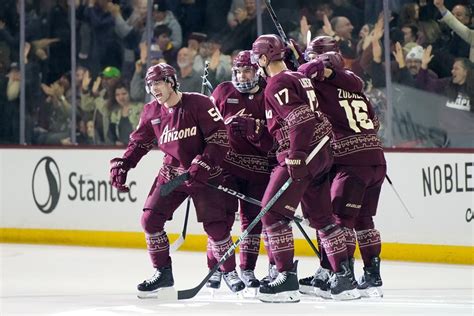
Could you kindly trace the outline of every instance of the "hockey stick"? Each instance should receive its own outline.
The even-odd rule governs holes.
[[[247,196],[242,193],[236,191],[221,185],[215,186],[209,183],[206,183],[207,186],[211,187],[234,196],[239,199],[247,202],[261,207],[261,201],[255,199]],[[316,255],[320,258],[321,256],[318,250],[300,223],[304,220],[298,216],[294,216],[294,217],[289,218],[294,221],[300,231]]]
[[[188,219],[189,215],[190,207],[190,197],[187,198],[187,203],[185,216],[184,221],[182,232],[178,239],[174,241],[172,245],[170,245],[170,252],[174,252],[178,250],[184,242],[185,240],[187,228]]]
[[[269,201],[256,217],[249,225],[246,230],[243,231],[241,236],[235,241],[221,258],[208,273],[205,277],[196,287],[189,289],[185,290],[181,290],[177,292],[177,299],[180,300],[193,298],[202,288],[210,278],[229,257],[233,254],[235,250],[244,238],[248,236],[249,232],[255,227],[260,220],[270,209],[293,182],[292,178],[290,177],[275,194]],[[326,134],[320,142],[312,151],[305,161],[307,165],[321,149],[326,143],[330,139]]]
[[[164,184],[160,186],[160,196],[167,196],[186,181],[189,179],[189,174],[190,173],[186,172],[176,177]]]
[[[298,58],[300,57],[299,54],[289,40],[280,23],[271,5],[270,0],[265,0],[265,4],[267,9],[274,24],[280,36],[283,40],[286,45],[292,50],[293,54],[292,62],[295,68],[298,68],[300,64],[299,65]]]
[[[408,209],[406,205],[403,201],[401,197],[395,188],[391,180],[387,174],[386,173],[385,177],[389,183],[393,190],[396,195],[404,208],[406,212],[412,220],[414,218]]]

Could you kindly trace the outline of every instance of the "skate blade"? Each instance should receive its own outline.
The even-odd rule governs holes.
[[[302,294],[306,295],[315,296],[314,286],[302,285],[300,283],[299,288],[299,292]]]
[[[207,290],[209,294],[211,299],[214,299],[216,295],[216,292],[220,289],[218,288],[207,287]]]
[[[353,289],[351,290],[344,291],[338,294],[331,294],[331,298],[335,300],[341,301],[344,300],[352,300],[359,299],[362,297],[357,289]]]
[[[242,293],[241,296],[245,299],[253,299],[257,297],[258,293],[259,287],[247,287],[242,291],[237,293]]]
[[[296,291],[288,291],[275,294],[269,294],[261,293],[256,297],[261,301],[267,303],[296,303],[300,301],[300,294],[298,290],[294,290]]]
[[[381,287],[370,287],[368,288],[363,290],[359,290],[360,293],[362,297],[367,298],[382,298],[383,296],[383,292]]]
[[[321,298],[326,299],[332,299],[331,294],[329,290],[326,291],[322,290],[319,288],[314,287],[314,295]]]
[[[161,301],[175,301],[178,299],[177,292],[174,288],[175,287],[167,287],[163,288],[160,288],[154,291],[146,292],[142,291],[138,291],[137,296],[138,298],[143,299],[157,299]]]

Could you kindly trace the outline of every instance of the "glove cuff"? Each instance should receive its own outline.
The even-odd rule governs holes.
[[[193,164],[197,165],[202,168],[206,170],[206,171],[210,171],[211,170],[211,166],[208,163],[205,158],[204,158],[200,155],[198,155],[192,160],[191,164]]]
[[[285,157],[285,162],[287,166],[297,167],[298,166],[302,166],[306,165],[306,162],[305,161],[307,157],[307,154],[304,152],[298,151],[294,151],[296,152],[290,152],[286,158]]]
[[[132,167],[130,162],[128,159],[124,158],[113,158],[110,162],[112,166],[110,167],[113,168],[118,168],[122,169],[126,171],[129,171],[131,168]]]

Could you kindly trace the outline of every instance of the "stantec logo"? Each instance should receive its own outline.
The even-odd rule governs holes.
[[[61,177],[58,165],[53,158],[46,156],[39,161],[35,167],[32,179],[32,191],[35,204],[40,211],[46,214],[50,213],[57,207],[61,192]]]

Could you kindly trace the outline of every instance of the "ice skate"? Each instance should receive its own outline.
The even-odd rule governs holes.
[[[158,268],[152,277],[144,281],[137,286],[138,292],[137,296],[142,299],[147,298],[157,298],[163,294],[163,298],[172,298],[174,292],[176,293],[173,287],[174,281],[171,267],[166,267],[162,268]]]
[[[206,286],[210,291],[211,292],[211,296],[214,296],[216,290],[220,288],[222,277],[222,272],[218,270],[216,271],[215,271],[208,281],[207,280]]]
[[[280,272],[276,278],[272,281],[268,283],[264,283],[260,286],[258,298],[263,302],[274,303],[295,303],[300,301],[299,287],[297,275],[297,261],[296,261],[292,270],[288,271]]]
[[[329,299],[331,298],[330,287],[330,279],[333,273],[328,269],[324,269],[326,268],[319,267],[314,278],[312,282],[312,285],[314,289],[315,295],[322,298]]]
[[[300,289],[300,293],[308,295],[312,295],[320,297],[327,299],[331,299],[330,289],[330,285],[329,281],[331,277],[332,273],[330,270],[320,267],[319,267],[315,274],[315,275],[301,279],[299,281]]]
[[[244,283],[246,287],[244,291],[244,297],[249,297],[251,298],[256,297],[260,285],[260,281],[256,278],[253,270],[241,270],[241,278]]]
[[[260,285],[267,283],[267,284],[274,280],[278,275],[279,273],[277,269],[275,264],[273,264],[269,263],[268,268],[268,275],[266,276],[261,280],[260,281]]]
[[[380,257],[375,257],[371,259],[371,267],[364,267],[364,275],[360,279],[357,287],[362,297],[380,298],[383,297],[382,284],[383,284],[380,275]]]
[[[225,282],[228,286],[231,291],[235,293],[242,291],[245,287],[245,285],[240,278],[236,270],[235,270],[228,272],[224,272],[222,275]]]
[[[306,277],[302,279],[299,279],[299,292],[303,294],[310,295],[315,295],[313,285],[312,287],[312,282],[315,276],[316,275],[311,275],[313,276]]]
[[[352,273],[350,270],[349,261],[345,261],[341,263],[341,271],[333,274],[330,280],[330,289],[331,297],[335,300],[351,300],[360,298],[360,294],[356,286],[353,281]]]

